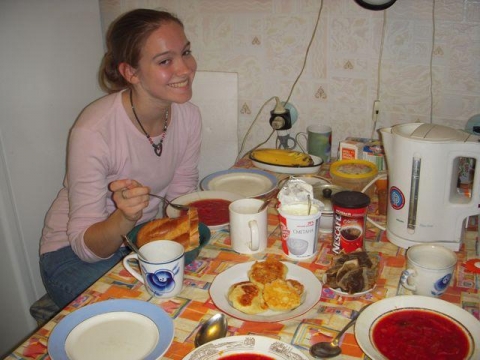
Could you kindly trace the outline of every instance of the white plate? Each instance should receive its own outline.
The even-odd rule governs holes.
[[[455,320],[469,332],[474,342],[474,350],[470,359],[480,359],[480,322],[472,315],[458,306],[437,298],[415,295],[404,295],[384,299],[372,304],[361,313],[358,318],[355,325],[355,336],[359,345],[368,356],[373,359],[386,359],[377,350],[371,339],[371,334],[374,324],[379,318],[388,313],[400,309],[423,309],[432,310],[442,314],[446,315]],[[398,346],[400,347],[404,346],[399,339]]]
[[[237,264],[217,275],[213,281],[210,288],[210,295],[213,301],[218,308],[229,315],[242,320],[257,322],[275,322],[287,320],[303,314],[309,310],[319,301],[322,290],[322,284],[312,272],[304,268],[288,262],[282,262],[288,267],[287,279],[293,279],[298,281],[304,285],[304,296],[302,304],[293,310],[284,312],[269,310],[260,314],[250,315],[240,311],[231,306],[228,300],[228,291],[231,285],[239,282],[248,280],[247,274],[254,262],[254,261],[245,263]]]
[[[78,360],[103,359],[128,360],[141,359],[152,360],[160,358],[170,346],[173,340],[174,333],[173,320],[159,307],[144,301],[119,299],[120,300],[108,300],[86,306],[69,314],[57,324],[53,330],[48,342],[48,352],[52,360],[62,360],[67,359]]]
[[[347,292],[345,292],[340,289],[336,289],[329,287],[327,288],[337,295],[344,297],[359,297],[364,295],[368,293],[373,290],[373,288],[368,290],[351,294],[350,294]]]
[[[312,155],[310,155],[313,161],[314,161],[314,165],[310,166],[300,167],[284,166],[271,164],[259,161],[251,157],[250,158],[253,164],[257,167],[261,169],[279,173],[292,174],[317,174],[323,162],[322,158]]]
[[[200,191],[183,195],[173,200],[172,203],[176,204],[185,205],[195,201],[206,199],[221,199],[231,201],[239,200],[245,197],[235,193],[224,191]],[[168,205],[166,209],[166,213],[168,217],[172,218],[176,218],[180,216],[180,211]],[[213,226],[207,226],[211,230],[217,230],[225,228],[229,225],[229,222]]]
[[[189,353],[183,360],[214,360],[221,359],[221,356],[226,356],[238,354],[246,354],[251,353],[264,355],[276,360],[284,360],[288,359],[297,360],[308,360],[309,358],[296,348],[289,344],[279,340],[262,336],[254,336],[246,335],[244,336],[233,336],[220,339],[205,344]]]
[[[264,195],[276,188],[277,182],[277,178],[273,175],[263,171],[254,169],[232,169],[214,173],[207,176],[200,182],[200,188],[203,190],[208,190],[227,191],[240,194],[244,197],[255,197]]]

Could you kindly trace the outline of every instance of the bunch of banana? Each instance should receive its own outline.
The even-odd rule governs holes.
[[[276,165],[298,167],[306,166],[310,166],[314,165],[312,158],[308,154],[301,152],[291,150],[283,149],[268,149],[259,149],[252,151],[250,155],[251,159],[270,164]]]

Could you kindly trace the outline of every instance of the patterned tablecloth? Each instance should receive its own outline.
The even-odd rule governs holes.
[[[271,202],[268,215],[268,246],[266,251],[250,256],[237,254],[230,248],[230,238],[228,230],[213,231],[209,243],[205,246],[196,260],[185,268],[184,288],[179,296],[171,299],[160,300],[148,294],[143,285],[126,271],[121,262],[99,280],[59,313],[56,317],[39,329],[10,355],[6,359],[48,359],[47,346],[49,335],[54,327],[66,316],[77,309],[96,302],[118,298],[136,299],[156,304],[165,310],[174,320],[175,332],[174,341],[162,359],[183,359],[194,347],[193,341],[200,324],[219,311],[209,297],[209,288],[216,275],[236,264],[265,258],[267,254],[276,258],[292,262],[311,271],[320,279],[325,271],[331,266],[332,258],[331,246],[332,236],[323,234],[319,238],[319,252],[313,260],[306,262],[295,262],[285,257],[281,248],[279,224],[275,204]],[[383,232],[369,224],[365,244],[366,250],[379,252],[381,260],[378,280],[374,290],[360,297],[346,297],[337,295],[327,287],[323,287],[318,303],[305,314],[289,320],[271,323],[249,322],[228,316],[229,335],[261,335],[279,339],[293,345],[308,355],[308,349],[314,342],[331,340],[349,320],[353,310],[358,310],[365,305],[385,298],[410,293],[398,284],[401,273],[405,266],[405,250],[396,246],[388,241]],[[467,232],[460,251],[457,253],[458,261],[453,282],[441,299],[459,305],[480,320],[479,275],[467,272],[463,265],[467,259],[476,258],[477,233],[473,227]],[[341,340],[342,355],[338,359],[368,359],[355,340],[354,327],[351,327]],[[369,213],[377,223],[385,223],[385,217],[375,215],[377,203],[373,201],[369,208]],[[243,159],[237,166],[248,168],[253,166],[248,160]],[[320,174],[328,176],[328,170],[322,169]],[[286,178],[285,174],[276,174],[279,179]]]

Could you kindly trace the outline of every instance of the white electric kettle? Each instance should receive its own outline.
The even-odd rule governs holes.
[[[480,214],[479,204],[480,178],[478,173],[480,156],[480,137],[463,131],[439,125],[419,123],[408,123],[380,129],[385,152],[388,171],[389,197],[387,212],[387,238],[396,245],[405,248],[421,243],[439,243],[455,251],[459,250],[466,222],[469,216]],[[473,164],[472,182],[468,192],[459,190],[459,166],[466,158]]]

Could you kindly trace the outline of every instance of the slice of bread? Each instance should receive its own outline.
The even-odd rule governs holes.
[[[177,218],[165,218],[152,220],[144,225],[139,231],[137,235],[137,245],[139,248],[147,243],[156,240],[170,240],[175,241],[183,245],[186,251],[193,249],[199,246],[199,232],[198,228],[199,222],[198,213],[195,208],[190,208],[188,213]]]

